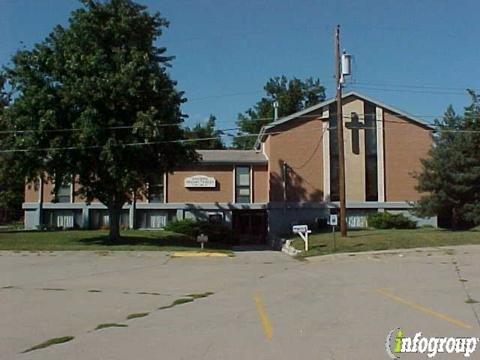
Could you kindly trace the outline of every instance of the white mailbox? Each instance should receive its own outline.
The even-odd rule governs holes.
[[[309,247],[308,240],[308,236],[311,232],[312,231],[308,229],[308,225],[294,225],[292,228],[293,233],[301,235],[300,236],[305,244],[305,251],[308,251]]]
[[[292,229],[293,233],[299,234],[297,233],[303,233],[308,231],[308,225],[294,225]]]

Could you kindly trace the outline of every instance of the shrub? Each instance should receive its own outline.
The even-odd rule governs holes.
[[[210,242],[225,243],[231,243],[233,240],[233,234],[231,230],[227,226],[220,224],[213,224],[206,221],[197,221],[190,219],[186,219],[182,220],[178,220],[169,222],[165,227],[165,230],[181,234],[184,234],[193,238],[196,238],[199,234],[204,234],[208,236]]]
[[[393,228],[398,229],[412,229],[416,228],[416,222],[408,218],[402,214],[394,214],[387,212],[379,212],[368,215],[368,226],[379,229],[389,229]]]
[[[192,237],[197,236],[198,228],[198,224],[196,221],[189,219],[185,219],[183,220],[178,220],[172,221],[167,223],[164,229],[167,231],[169,231],[177,233],[184,234]]]

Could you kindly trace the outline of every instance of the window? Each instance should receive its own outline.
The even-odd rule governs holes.
[[[214,224],[222,224],[223,222],[223,215],[220,213],[212,213],[214,214],[209,213],[208,215],[208,219],[209,223]]]
[[[378,177],[377,155],[376,112],[376,108],[372,103],[364,102],[365,122],[365,161],[366,167],[365,171],[366,197],[366,201],[378,201]]]
[[[61,203],[70,203],[71,201],[71,184],[69,183],[63,183],[59,188],[56,195],[56,202]]]
[[[163,175],[159,177],[159,179],[154,183],[150,183],[148,187],[148,198],[150,203],[163,203],[165,202],[164,191],[164,179]]]
[[[237,166],[235,169],[236,176],[235,181],[235,203],[250,203],[250,197],[251,193],[250,184],[250,166]]]
[[[329,134],[330,154],[330,201],[339,201],[339,163],[338,144],[337,133],[336,104],[334,103],[329,106],[329,112],[330,116],[329,121],[329,126],[330,130],[328,136]]]

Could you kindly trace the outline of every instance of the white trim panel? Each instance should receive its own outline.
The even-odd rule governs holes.
[[[376,109],[377,148],[377,166],[378,198],[378,202],[385,202],[385,179],[384,156],[384,133],[383,112],[383,108],[377,106]]]
[[[328,128],[329,128],[329,121],[325,121],[323,124],[323,179],[323,183],[324,201],[330,201],[330,165],[329,138],[330,136]],[[328,119],[328,113],[327,116]]]

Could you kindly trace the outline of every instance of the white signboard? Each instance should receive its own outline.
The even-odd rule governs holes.
[[[208,236],[203,234],[201,234],[197,236],[197,243],[198,241],[201,245],[201,249],[203,250],[204,248],[204,244],[208,242]]]
[[[367,217],[363,215],[352,215],[347,217],[347,225],[349,229],[367,228]]]
[[[216,182],[215,178],[202,175],[196,175],[194,176],[185,178],[184,182],[184,186],[187,188],[215,188],[216,186]]]
[[[331,216],[330,214],[329,221],[329,225],[336,226],[338,225],[338,215],[334,214],[332,214]]]
[[[197,242],[201,243],[205,243],[208,242],[208,236],[203,234],[201,234],[197,236]]]

